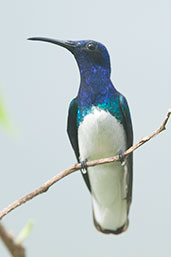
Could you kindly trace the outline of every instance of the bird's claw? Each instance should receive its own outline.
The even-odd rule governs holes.
[[[121,163],[122,167],[123,166],[126,164],[126,160],[123,154],[124,153],[120,151],[119,154],[119,159]]]
[[[80,169],[83,174],[86,174],[87,170],[87,166],[86,162],[87,164],[87,159],[85,159],[85,160],[81,162],[81,169]]]

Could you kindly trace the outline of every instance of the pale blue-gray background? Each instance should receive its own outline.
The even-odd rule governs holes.
[[[26,41],[26,38],[33,36],[46,36],[59,39],[77,40],[82,39],[93,39],[104,43],[110,52],[112,65],[112,80],[116,87],[127,97],[131,111],[134,127],[135,143],[144,136],[150,133],[160,125],[171,103],[171,0],[118,1],[114,0],[99,1],[91,0],[82,1],[74,0],[66,1],[14,0],[1,1],[0,14],[0,87],[6,97],[6,106],[18,131],[17,138],[9,136],[1,129],[0,134],[0,209],[5,207],[14,200],[33,190],[54,175],[75,163],[75,158],[66,133],[67,110],[70,101],[77,93],[79,85],[79,75],[76,63],[72,55],[64,49],[56,46],[39,42]],[[14,211],[3,219],[3,224],[16,235],[29,219],[34,219],[35,225],[31,234],[24,242],[29,257],[52,257],[56,256],[83,257],[167,257],[171,256],[170,232],[171,228],[171,171],[170,167],[171,155],[171,121],[167,130],[135,152],[133,201],[130,214],[130,225],[128,231],[118,236],[104,235],[96,231],[92,221],[91,202],[89,193],[79,172],[71,175],[55,185],[45,194],[40,196]],[[0,242],[0,257],[9,257],[4,247]]]

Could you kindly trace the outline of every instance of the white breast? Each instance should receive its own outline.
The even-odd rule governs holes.
[[[127,223],[127,202],[125,198],[127,190],[126,179],[126,169],[118,162],[112,164],[108,164],[92,167],[88,169],[88,173],[91,186],[92,196],[92,201],[95,220],[100,225],[103,230],[109,230],[114,231]],[[93,160],[113,156],[126,150],[126,142],[125,133],[123,127],[118,120],[109,113],[96,107],[94,107],[92,112],[85,117],[84,120],[80,125],[78,129],[78,137],[80,156],[80,162],[86,159]]]

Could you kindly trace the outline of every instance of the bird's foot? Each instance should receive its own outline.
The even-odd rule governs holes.
[[[87,159],[85,159],[85,160],[81,162],[81,169],[80,169],[83,174],[86,174],[87,170],[87,166],[86,162],[87,164]]]
[[[126,160],[125,156],[124,156],[122,151],[120,151],[119,154],[119,159],[121,163],[122,167],[123,166],[126,164]]]

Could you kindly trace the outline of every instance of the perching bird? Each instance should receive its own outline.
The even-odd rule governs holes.
[[[34,37],[29,39],[49,42],[63,47],[69,50],[74,56],[78,64],[81,78],[80,86],[77,97],[72,100],[69,107],[67,131],[78,162],[82,162],[82,168],[88,172],[83,172],[83,176],[92,197],[92,202],[94,223],[97,229],[104,233],[109,233],[118,234],[125,231],[128,226],[128,217],[132,196],[132,154],[129,155],[127,159],[123,160],[122,153],[133,144],[133,137],[132,124],[128,105],[125,97],[115,89],[110,79],[111,68],[110,67],[110,58],[107,49],[100,43],[91,40],[77,41],[62,41],[40,37]],[[120,154],[120,162],[111,163],[93,167],[86,168],[86,161],[89,161],[117,155]]]

